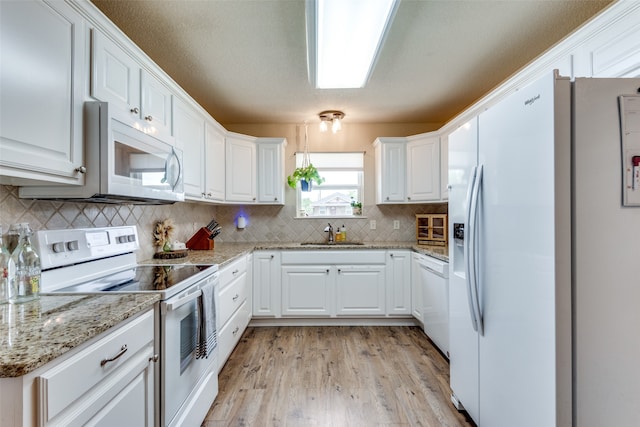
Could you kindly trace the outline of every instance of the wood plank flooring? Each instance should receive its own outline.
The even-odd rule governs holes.
[[[455,410],[449,400],[449,368],[447,362],[418,327],[374,327],[355,326],[351,327],[249,327],[219,375],[219,393],[204,422],[202,427],[237,426],[430,426],[474,426],[473,422]]]

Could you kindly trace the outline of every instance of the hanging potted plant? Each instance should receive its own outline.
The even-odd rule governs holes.
[[[296,168],[292,174],[287,177],[287,182],[290,187],[296,189],[297,182],[301,182],[301,191],[312,191],[312,185],[314,181],[319,185],[323,183],[324,179],[319,174],[317,170],[310,161],[308,150],[308,143],[307,126],[305,121],[305,141],[302,165]]]
[[[295,189],[298,182],[300,181],[302,191],[311,191],[314,180],[318,185],[323,183],[324,179],[319,174],[317,169],[310,163],[306,166],[299,167],[294,170],[293,174],[288,176],[287,179],[288,184],[291,188]]]

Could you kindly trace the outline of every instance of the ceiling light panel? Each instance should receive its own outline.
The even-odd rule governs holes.
[[[359,88],[364,86],[368,79],[387,28],[395,11],[397,0],[316,0],[315,14],[316,20],[315,26],[316,32],[315,42],[316,52],[316,88]]]

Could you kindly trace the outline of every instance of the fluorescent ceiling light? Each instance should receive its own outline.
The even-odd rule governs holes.
[[[396,10],[397,0],[307,0],[307,40],[310,80],[315,82],[316,88],[359,88],[365,85],[373,68],[377,54],[382,44],[383,37]]]

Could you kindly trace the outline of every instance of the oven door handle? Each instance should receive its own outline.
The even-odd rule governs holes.
[[[183,305],[198,298],[202,294],[202,290],[199,289],[178,300],[162,303],[165,308],[164,311],[167,312],[172,311],[177,309]]]

